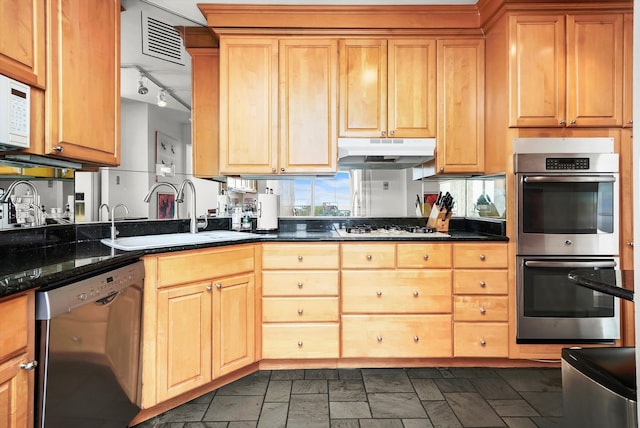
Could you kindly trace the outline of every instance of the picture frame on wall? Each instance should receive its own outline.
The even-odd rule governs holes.
[[[157,219],[173,219],[175,215],[175,195],[172,193],[157,193]]]

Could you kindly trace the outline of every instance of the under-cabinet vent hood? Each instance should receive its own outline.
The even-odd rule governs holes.
[[[10,166],[19,168],[50,167],[66,169],[81,169],[83,165],[76,162],[53,158],[29,154],[7,154],[0,158],[0,165]]]
[[[414,138],[410,139],[392,138],[374,138],[370,139],[360,138],[338,138],[338,164],[340,169],[351,169],[355,168],[368,169],[404,169],[419,165],[434,159],[434,154],[436,143],[435,138]]]

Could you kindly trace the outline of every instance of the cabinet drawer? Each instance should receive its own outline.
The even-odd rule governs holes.
[[[470,323],[464,322],[460,323],[456,322],[454,325],[454,357],[508,357],[508,323]]]
[[[508,296],[454,296],[454,321],[508,321]]]
[[[262,261],[263,269],[339,269],[339,244],[263,244],[263,254]]]
[[[373,271],[342,271],[342,312],[347,313],[451,313],[451,272],[447,270],[433,270]]]
[[[286,325],[270,324],[263,324],[262,329],[262,359],[277,358],[295,359],[302,358],[337,358],[339,354],[339,324],[290,324]]]
[[[22,350],[27,350],[29,330],[28,325],[29,319],[33,319],[33,315],[29,315],[29,295],[16,297],[0,303],[0,362],[6,358],[16,354]]]
[[[338,297],[317,297],[315,298],[263,298],[262,305],[263,322],[339,322],[339,301]]]
[[[452,345],[451,334],[452,328],[450,315],[378,315],[374,316],[362,315],[342,315],[342,357],[384,357],[388,358],[405,357],[450,357],[452,353]]]
[[[444,243],[431,243],[409,244],[401,243],[397,245],[397,262],[398,268],[450,268],[452,265],[452,244]]]
[[[264,271],[262,275],[263,285],[263,296],[298,296],[339,295],[339,271],[313,271],[301,270],[299,271]]]
[[[356,244],[342,244],[341,249],[342,254],[341,263],[343,269],[356,268],[395,268],[396,264],[396,248],[395,244],[383,243],[375,243],[363,244],[360,243]]]
[[[454,293],[457,294],[508,294],[508,272],[505,270],[483,270],[455,270],[453,275]]]
[[[214,277],[219,278],[235,274],[254,271],[254,249],[253,245],[222,249],[187,251],[158,256],[157,269],[157,275],[158,287],[165,287],[173,285],[200,281]]]
[[[508,261],[507,254],[507,245],[503,243],[486,243],[459,243],[453,245],[453,264],[454,268],[507,268]]]

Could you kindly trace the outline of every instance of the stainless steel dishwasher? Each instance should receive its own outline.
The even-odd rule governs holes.
[[[127,263],[88,273],[81,277],[40,288],[36,294],[37,346],[37,358],[40,363],[37,374],[36,428],[84,428],[89,427],[112,428],[125,428],[139,411],[140,357],[144,268],[142,261],[134,260]]]

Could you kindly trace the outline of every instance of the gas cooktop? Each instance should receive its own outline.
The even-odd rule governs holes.
[[[349,226],[336,230],[340,237],[356,237],[369,238],[378,237],[382,238],[409,237],[415,238],[424,237],[450,237],[448,233],[439,232],[434,228],[423,226],[397,225],[385,225],[381,226],[361,225]]]

